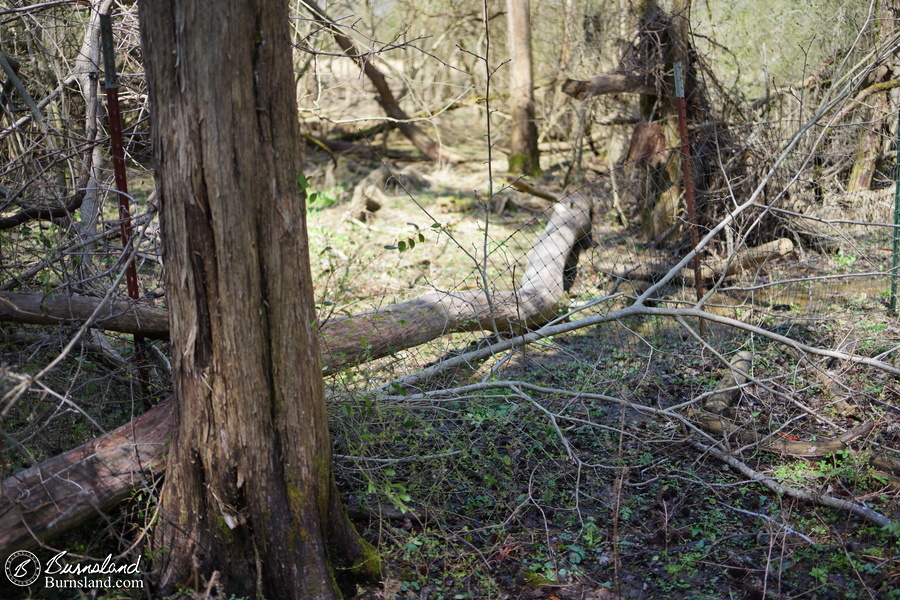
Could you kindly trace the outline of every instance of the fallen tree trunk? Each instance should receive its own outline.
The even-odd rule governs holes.
[[[783,257],[793,251],[794,247],[793,242],[786,237],[754,247],[745,249],[737,252],[731,257],[702,265],[701,270],[701,276],[704,281],[713,281],[722,276],[730,276],[757,267],[771,260]],[[654,282],[659,281],[671,271],[672,263],[640,263],[622,268],[617,265],[610,265],[605,269],[601,264],[599,271],[608,273],[611,279],[616,281],[623,280],[638,280]],[[692,268],[683,268],[678,273],[676,280],[680,281],[693,282],[694,272]]]
[[[325,322],[320,328],[323,351],[323,367],[330,372],[372,360],[452,332],[486,329],[512,333],[540,325],[555,317],[565,293],[565,274],[590,230],[590,201],[577,193],[555,204],[550,220],[529,257],[519,291],[487,294],[481,291],[449,292],[428,292],[415,299],[373,311]],[[17,549],[32,549],[115,506],[136,487],[162,470],[172,416],[169,401],[165,401],[130,423],[87,444],[5,479],[0,489],[0,562]],[[117,317],[132,320],[123,326],[141,324],[140,311],[129,308]],[[94,312],[78,303],[68,303],[66,307],[81,306],[84,320]],[[55,316],[50,322],[72,320],[70,311],[65,317]],[[6,314],[32,316],[28,311],[14,310]],[[8,295],[0,298],[0,306],[10,303]],[[120,326],[122,321],[105,321]]]
[[[614,74],[601,74],[589,80],[577,80],[567,79],[561,88],[564,93],[578,100],[584,100],[595,95],[626,93],[633,93],[653,95],[657,94],[657,89],[653,81],[637,75],[613,73]]]
[[[34,324],[79,324],[90,319],[97,312],[91,323],[101,328],[122,333],[137,334],[149,338],[158,339],[168,337],[168,316],[165,310],[137,304],[133,302],[116,300],[103,303],[102,299],[85,296],[54,294],[0,292],[0,321]]]
[[[40,543],[98,516],[127,497],[136,488],[150,480],[165,464],[164,457],[172,419],[170,398],[133,421],[95,440],[22,471],[4,480],[0,489],[0,560],[4,560],[14,550],[39,548]]]
[[[320,328],[325,362],[335,369],[357,364],[426,342],[446,333],[485,330],[514,334],[543,324],[557,315],[560,302],[565,293],[564,271],[578,244],[590,232],[590,202],[577,193],[555,204],[550,221],[530,255],[519,290],[511,292],[462,291],[458,292],[436,291],[423,294],[416,298],[380,309],[326,322]]]

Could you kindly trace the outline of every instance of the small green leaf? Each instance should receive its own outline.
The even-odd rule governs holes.
[[[436,229],[437,229],[441,228],[441,224],[436,222],[431,224],[431,228]]]
[[[394,245],[385,245],[384,248],[388,250],[397,250],[398,248],[398,246]]]
[[[418,236],[418,241],[421,243],[425,243],[426,240],[424,235],[421,233],[419,233]]]
[[[409,249],[413,249],[415,247],[416,243],[415,239],[411,238],[408,239]]]
[[[407,250],[407,243],[403,241],[399,241],[398,244],[398,248],[400,252],[403,252]]]

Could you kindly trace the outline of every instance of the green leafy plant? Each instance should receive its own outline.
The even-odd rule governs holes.
[[[414,249],[417,243],[425,243],[426,239],[422,229],[416,224],[412,223],[407,223],[415,228],[415,233],[404,239],[398,240],[397,244],[384,245],[385,249],[392,250],[399,250],[400,253]],[[431,224],[430,228],[433,230],[438,230],[443,227],[440,223],[435,222]]]

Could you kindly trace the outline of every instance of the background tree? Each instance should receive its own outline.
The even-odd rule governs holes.
[[[889,53],[884,56],[883,64],[872,74],[870,84],[864,91],[870,97],[862,103],[865,107],[862,121],[869,124],[861,129],[848,182],[848,191],[852,192],[870,189],[878,166],[884,155],[885,139],[891,139],[889,116],[893,115],[891,108],[891,90],[900,84],[897,78],[895,53]],[[876,46],[888,44],[895,33],[897,19],[900,14],[900,2],[896,0],[882,0],[878,3],[877,14],[878,25],[874,34]]]
[[[537,126],[535,120],[531,42],[530,0],[507,0],[508,42],[511,61],[510,82],[510,111],[511,117],[509,167],[510,172],[528,175],[536,175],[540,173]]]
[[[148,1],[141,8],[141,30],[151,94],[157,188],[161,192],[171,332],[176,346],[174,355],[176,422],[153,544],[159,558],[159,588],[168,592],[197,570],[205,577],[218,570],[225,588],[235,595],[274,598],[330,598],[338,595],[326,548],[352,572],[378,570],[377,560],[368,555],[341,508],[333,477],[308,254],[304,198],[286,1],[232,0],[217,3],[214,13],[200,0]]]

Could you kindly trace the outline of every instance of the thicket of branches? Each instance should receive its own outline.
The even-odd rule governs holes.
[[[469,333],[390,344],[361,358],[333,355],[328,359],[337,445],[349,482],[405,509],[411,495],[368,473],[372,462],[430,458],[447,468],[439,441],[418,448],[410,458],[390,455],[410,448],[367,439],[368,414],[385,429],[411,422],[458,429],[477,410],[452,403],[504,392],[538,416],[574,471],[574,497],[579,499],[582,471],[602,471],[579,445],[577,427],[617,433],[621,460],[624,437],[646,435],[649,443],[688,444],[780,494],[845,510],[883,526],[892,524],[889,502],[870,508],[855,490],[799,490],[765,475],[746,456],[754,448],[782,456],[816,458],[851,450],[886,483],[878,489],[892,495],[899,480],[895,337],[882,321],[878,336],[837,322],[866,302],[881,314],[893,271],[886,251],[892,239],[896,123],[891,116],[900,74],[894,59],[899,40],[892,2],[859,4],[853,26],[805,43],[803,61],[778,59],[785,48],[769,49],[757,68],[759,47],[743,48],[705,11],[686,2],[664,3],[536,2],[532,14],[540,143],[549,166],[541,180],[480,183],[482,236],[474,250],[423,207],[422,218],[472,265],[456,282],[424,286],[471,308],[485,296],[491,319],[443,330]],[[147,324],[165,308],[155,195],[150,177],[148,104],[136,24],[137,2],[14,2],[0,11],[0,64],[4,70],[0,120],[0,293],[0,304],[23,303],[13,292],[39,294],[61,304],[61,328],[26,328],[21,322],[44,322],[48,303],[3,312],[0,424],[7,442],[2,461],[7,503],[16,475],[138,417],[170,393],[166,342],[149,342],[138,365],[127,332],[165,339],[165,329],[149,331]],[[412,124],[443,153],[430,181],[505,148],[505,20],[501,6],[447,2],[337,3],[322,9],[300,0],[292,4],[298,101],[309,154],[310,191],[329,189],[338,204],[374,186],[414,203],[420,174],[398,170],[422,149],[407,129]],[[544,221],[530,222],[501,240],[490,232],[505,207],[536,207],[515,187],[557,200],[575,192],[592,204],[592,242],[573,240],[582,261],[566,263],[565,292],[553,290],[553,314],[529,323],[515,322],[536,250]],[[121,241],[108,142],[97,14],[113,10],[136,239]],[[693,247],[683,202],[679,142],[674,128],[672,62],[681,56],[689,58],[690,148],[697,192],[700,246]],[[322,291],[323,336],[353,337],[352,325],[391,311],[408,293],[357,286],[382,295],[359,310],[362,299],[343,289]],[[704,379],[689,398],[668,395],[659,383],[642,389],[642,370],[678,377],[678,354]],[[366,280],[366,265],[324,247],[330,266],[319,273],[328,286]],[[566,80],[585,81],[604,74],[639,78],[643,91],[565,93]],[[119,501],[136,486],[153,507],[155,454],[117,494],[103,502]],[[132,259],[138,268],[143,298],[111,307],[102,302],[126,299],[123,268]],[[805,421],[814,422],[818,443],[792,446],[783,440]],[[364,71],[368,64],[383,73],[403,119]],[[567,381],[532,363],[561,357],[571,363]],[[570,351],[587,329],[606,339],[607,348]],[[626,413],[674,425],[647,433],[626,422]],[[594,417],[592,403],[616,407],[622,417]],[[503,290],[514,290],[504,306],[514,314],[498,325]],[[696,255],[703,282],[697,299],[691,261]],[[123,541],[139,537],[141,527],[126,526]],[[819,10],[844,10],[847,3],[823,3]],[[531,367],[551,381],[543,383],[527,377]],[[484,442],[477,428],[470,432],[472,448]],[[855,421],[833,409],[849,403]],[[34,544],[18,538],[0,549]],[[385,188],[389,175],[405,189]],[[808,401],[823,389],[825,402]],[[91,300],[76,309],[74,296]],[[770,415],[763,425],[749,416]]]

